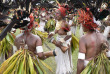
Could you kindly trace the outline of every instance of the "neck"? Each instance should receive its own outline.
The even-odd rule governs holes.
[[[26,32],[26,30],[22,33],[26,35],[31,33],[30,32],[28,29]]]
[[[87,31],[87,33],[90,33],[88,34],[93,33],[96,31]]]

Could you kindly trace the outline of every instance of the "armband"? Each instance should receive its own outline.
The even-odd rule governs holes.
[[[110,57],[110,51],[108,51],[107,53],[106,51],[106,56],[109,57]]]
[[[53,55],[56,56],[55,50],[53,50]]]
[[[80,59],[84,60],[85,58],[85,53],[80,53],[79,51],[78,55],[78,59]]]
[[[43,50],[42,46],[37,46],[36,49],[37,53],[43,52]]]

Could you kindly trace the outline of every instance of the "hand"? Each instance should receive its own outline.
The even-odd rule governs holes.
[[[56,41],[54,40],[51,42],[54,44],[56,44]]]
[[[62,42],[60,41],[58,41],[54,44],[58,47],[61,47],[62,46]]]
[[[50,58],[48,57],[50,56],[46,57],[48,56],[44,56],[44,59]]]
[[[50,38],[55,34],[51,34],[47,37]]]
[[[61,48],[65,51],[69,48],[64,46]]]

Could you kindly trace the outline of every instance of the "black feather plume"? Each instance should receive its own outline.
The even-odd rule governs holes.
[[[98,20],[103,20],[105,18],[109,15],[109,11],[107,10],[104,10],[98,14],[100,15],[95,19],[97,20],[100,19]]]

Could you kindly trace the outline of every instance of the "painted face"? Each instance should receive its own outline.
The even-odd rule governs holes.
[[[58,10],[56,10],[55,17],[57,20],[61,19],[61,12]]]
[[[46,13],[44,12],[42,12],[41,15],[40,15],[42,20],[47,20],[45,19],[46,17]]]

